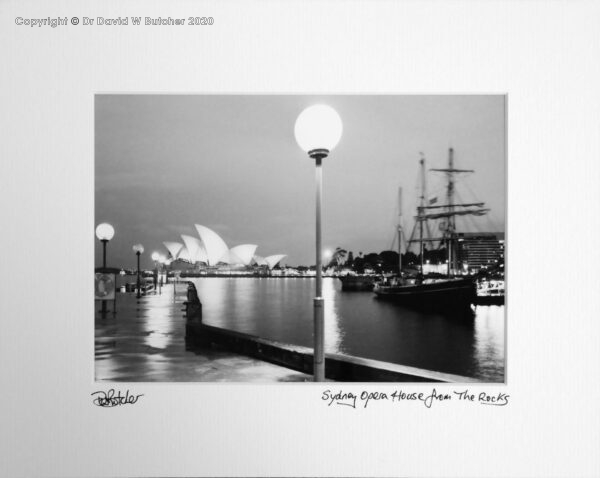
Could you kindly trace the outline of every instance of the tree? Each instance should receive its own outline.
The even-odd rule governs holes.
[[[442,248],[431,250],[424,249],[424,263],[428,260],[432,263],[444,263],[447,258],[447,252],[446,248],[442,247]]]
[[[346,257],[347,252],[344,248],[337,247],[336,248],[329,263],[327,267],[338,267],[342,265],[345,257]]]
[[[363,273],[364,271],[365,265],[365,261],[361,251],[360,253],[359,251],[359,257],[356,258],[353,263],[353,267],[355,271],[359,273]]]
[[[410,251],[409,251],[402,255],[402,262],[403,266],[406,265],[413,265],[418,263],[419,259],[417,255]]]
[[[353,253],[351,250],[348,254],[348,256],[345,265],[346,267],[350,268],[354,267],[354,260]]]
[[[398,272],[399,258],[397,251],[387,250],[383,251],[379,254],[382,260],[382,267],[385,272]]]
[[[372,268],[379,272],[383,263],[382,259],[378,254],[374,253],[369,253],[364,256],[364,267],[367,268]]]

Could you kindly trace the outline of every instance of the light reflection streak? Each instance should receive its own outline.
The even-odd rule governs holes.
[[[325,340],[325,351],[331,353],[340,353],[342,337],[339,320],[337,305],[335,300],[336,296],[335,283],[335,279],[325,278],[323,281],[323,289],[322,291],[324,300]]]
[[[499,363],[504,363],[504,307],[494,306],[478,306],[476,310],[474,337],[475,354],[476,362],[481,371],[485,374],[488,369],[496,369]]]
[[[168,361],[165,361],[165,354],[168,347],[172,344],[176,323],[173,316],[174,310],[173,303],[172,288],[163,287],[162,294],[148,296],[142,301],[138,317],[142,324],[142,329],[145,333],[144,342],[146,346],[150,347],[152,352],[160,352],[144,354],[148,368],[154,373],[163,371],[169,366]]]

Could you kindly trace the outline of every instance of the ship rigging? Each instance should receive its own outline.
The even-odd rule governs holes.
[[[433,248],[434,242],[438,242],[438,249],[445,245],[447,254],[447,274],[451,275],[458,271],[458,256],[456,220],[456,216],[483,216],[490,211],[483,202],[455,203],[455,174],[474,173],[474,170],[454,168],[454,150],[449,148],[448,168],[439,168],[429,169],[433,172],[440,172],[445,174],[447,183],[446,190],[446,204],[433,204],[437,201],[431,200],[427,203],[426,175],[425,158],[421,152],[420,169],[421,188],[415,221],[410,237],[406,245],[407,252],[412,243],[418,243],[421,263],[421,271],[423,271],[424,253],[424,246],[426,242]],[[433,238],[431,232],[430,221],[443,219],[439,228],[442,233],[441,237]],[[418,230],[418,238],[414,237]]]

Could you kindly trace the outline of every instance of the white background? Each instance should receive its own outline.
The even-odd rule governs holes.
[[[600,65],[599,3],[579,1],[393,2],[341,1],[181,2],[5,2],[0,3],[0,82],[1,240],[0,309],[0,437],[0,473],[4,476],[338,475],[355,476],[599,476],[599,327],[598,292],[600,176]],[[490,407],[452,402],[427,409],[418,403],[375,404],[365,409],[326,406],[320,399],[324,387],[316,385],[166,384],[128,386],[133,392],[145,394],[137,405],[103,410],[92,405],[90,393],[100,388],[93,381],[93,324],[91,313],[94,227],[93,108],[95,92],[275,93],[314,92],[375,93],[508,93],[508,264],[509,276],[507,385],[482,389],[510,394],[509,407]],[[213,16],[215,25],[208,27],[17,27],[14,18],[159,16]],[[387,384],[368,388],[390,391],[397,387]],[[366,386],[342,386],[356,392]],[[431,387],[401,387],[427,391]]]

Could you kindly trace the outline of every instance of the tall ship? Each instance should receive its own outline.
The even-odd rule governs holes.
[[[401,223],[401,204],[398,231],[399,269],[400,274],[376,284],[373,289],[378,298],[395,301],[404,305],[422,308],[443,308],[441,309],[467,307],[476,302],[477,290],[475,277],[458,274],[458,233],[456,229],[456,216],[481,216],[489,212],[482,202],[460,203],[455,202],[455,175],[465,173],[473,173],[473,170],[457,169],[454,165],[454,152],[452,147],[449,151],[448,168],[430,170],[446,174],[446,204],[434,204],[434,201],[426,202],[426,184],[425,159],[422,154],[420,160],[421,182],[421,190],[414,227],[407,243],[407,250],[411,243],[419,243],[420,269],[416,276],[408,277],[402,274],[402,243],[403,233]],[[445,245],[447,255],[445,276],[439,274],[435,277],[424,275],[424,243]],[[431,238],[430,224],[431,220],[441,220],[440,227],[441,237]]]

